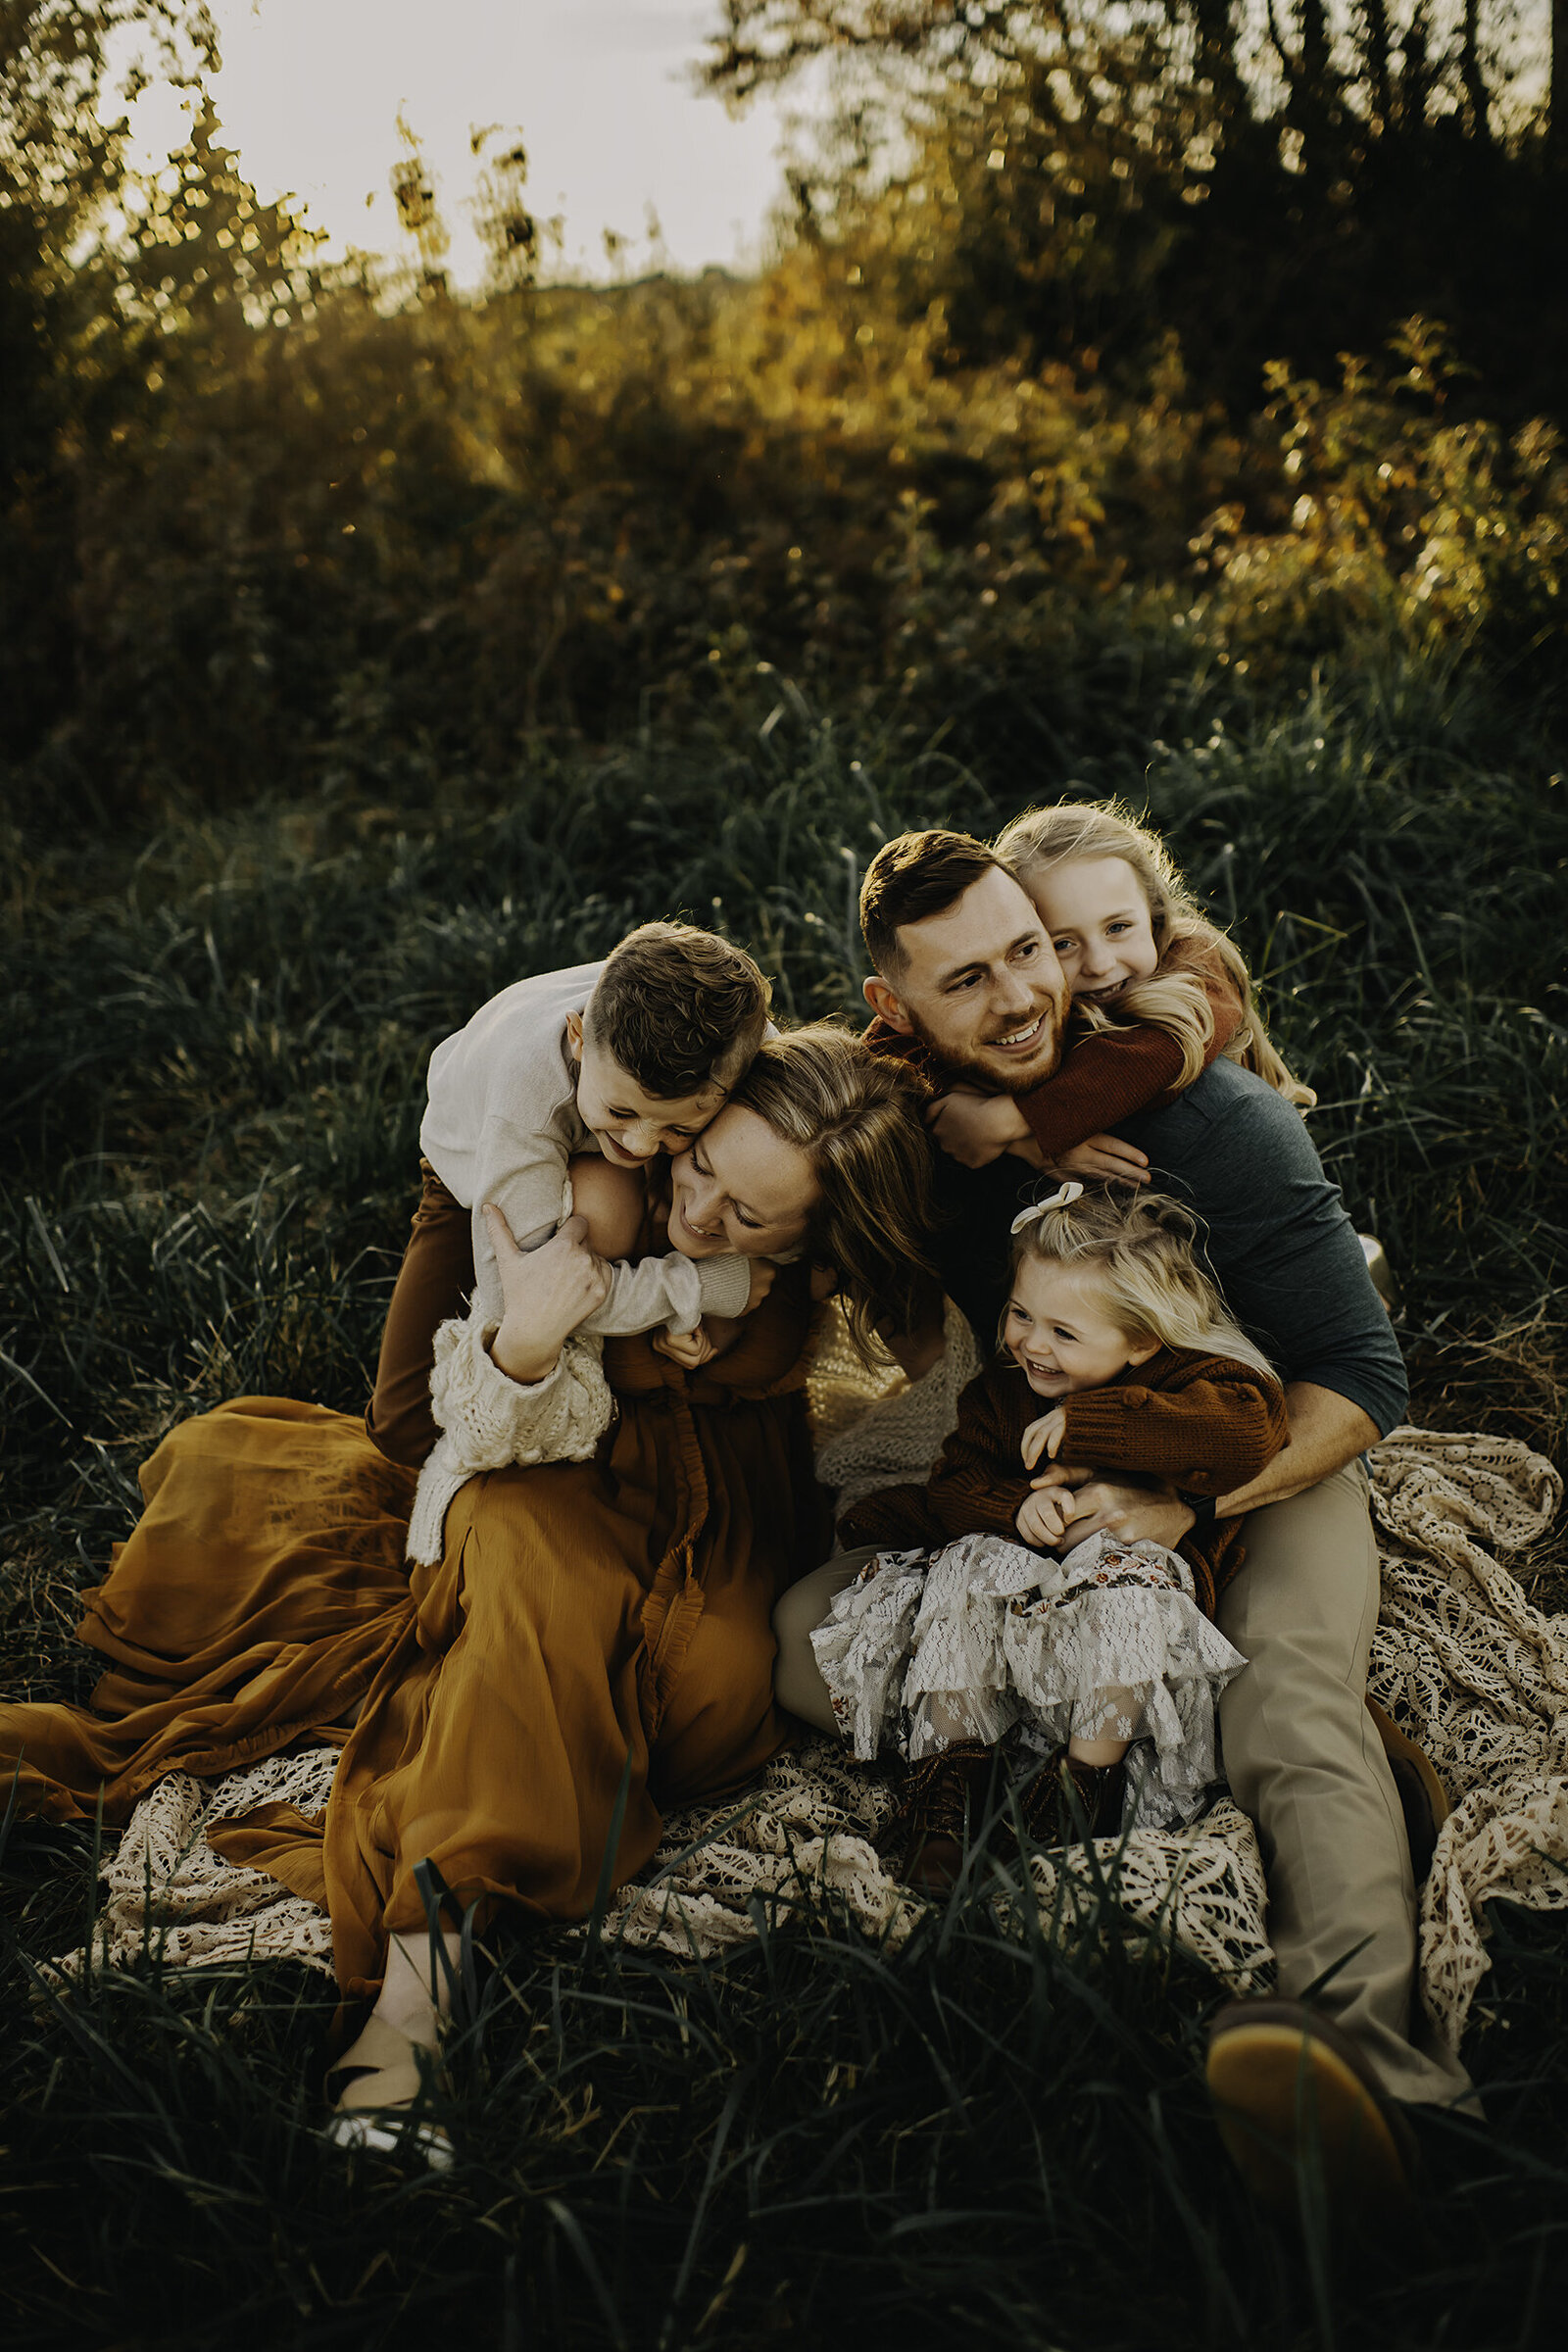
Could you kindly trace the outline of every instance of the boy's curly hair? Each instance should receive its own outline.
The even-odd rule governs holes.
[[[750,956],[716,934],[680,922],[655,921],[638,926],[611,952],[584,1012],[584,1029],[593,1043],[611,1054],[643,1093],[662,1102],[679,1101],[712,1086],[729,1090],[749,1066],[764,1034],[770,1000],[768,983]]]

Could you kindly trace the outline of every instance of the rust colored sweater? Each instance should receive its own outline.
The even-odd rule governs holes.
[[[1287,1440],[1284,1394],[1276,1383],[1230,1357],[1162,1348],[1147,1364],[1129,1369],[1110,1384],[1061,1398],[1067,1429],[1056,1459],[1102,1472],[1150,1476],[1189,1494],[1217,1495],[1245,1485],[1261,1471]],[[926,1486],[905,1485],[868,1495],[847,1512],[839,1531],[843,1544],[942,1545],[965,1534],[990,1533],[1017,1542],[1016,1514],[1032,1486],[1020,1452],[1024,1429],[1053,1406],[1033,1393],[1012,1362],[999,1358],[970,1383],[959,1399],[958,1420]],[[1242,1564],[1241,1520],[1233,1517],[1191,1532],[1177,1547],[1194,1571],[1199,1604],[1211,1616],[1217,1594]]]
[[[1069,1025],[1067,1050],[1057,1073],[1018,1099],[1018,1105],[1048,1162],[1139,1110],[1163,1106],[1175,1094],[1183,1057],[1181,1045],[1165,1030],[1144,1021],[1134,1020],[1106,1029]],[[1213,1032],[1204,1050],[1203,1066],[1208,1067],[1235,1036],[1243,1018],[1244,1006],[1216,952],[1200,938],[1176,941],[1161,960],[1160,974],[1190,977],[1203,990],[1213,1016]]]

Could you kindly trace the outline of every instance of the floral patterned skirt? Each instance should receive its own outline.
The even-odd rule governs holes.
[[[1193,1819],[1218,1775],[1214,1731],[1215,1700],[1247,1662],[1197,1605],[1191,1571],[1179,1555],[1148,1542],[1129,1544],[1102,1532],[1058,1558],[989,1535],[966,1536],[936,1551],[883,1551],[839,1595],[811,1641],[844,1739],[862,1761],[886,1751],[915,1761],[960,1739],[996,1742],[1017,1726],[1024,1747],[1046,1752],[1072,1738],[1130,1740],[1126,1825],[1155,1827]]]

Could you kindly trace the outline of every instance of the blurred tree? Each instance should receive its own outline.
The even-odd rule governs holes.
[[[188,82],[217,56],[212,20],[195,0],[0,0],[0,633],[10,684],[0,703],[0,753],[29,746],[59,706],[61,680],[74,668],[71,609],[74,579],[73,449],[103,429],[106,410],[137,395],[122,364],[110,239],[124,179],[124,103],[144,84],[151,62],[177,83]],[[146,47],[118,91],[107,88],[110,48],[140,30]]]
[[[474,129],[470,139],[471,154],[485,164],[477,178],[473,212],[475,224],[489,256],[488,290],[499,293],[513,292],[533,285],[540,256],[541,226],[523,199],[527,176],[527,153],[515,128],[494,125]]]
[[[941,301],[960,358],[1014,349],[1144,366],[1171,327],[1197,383],[1242,413],[1255,406],[1266,361],[1282,355],[1315,370],[1332,368],[1340,349],[1376,349],[1401,316],[1443,318],[1500,414],[1568,409],[1568,217],[1560,147],[1547,140],[1543,106],[1509,65],[1510,0],[1268,0],[1262,15],[1232,0],[726,0],[704,68],[708,85],[737,103],[823,59],[836,60],[858,133],[796,183],[811,209],[811,225],[901,277],[910,317]]]

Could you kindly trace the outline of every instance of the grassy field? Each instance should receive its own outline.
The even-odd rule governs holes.
[[[0,1688],[79,1696],[91,1678],[70,1636],[77,1598],[134,1514],[136,1463],[180,1416],[248,1389],[359,1404],[413,1199],[423,1064],[430,1045],[512,977],[603,951],[632,920],[676,909],[721,925],[759,951],[786,1018],[856,1007],[862,960],[852,914],[858,872],[881,837],[926,820],[989,830],[1034,799],[1117,792],[1148,808],[1262,975],[1276,1037],[1321,1096],[1311,1128],[1359,1223],[1381,1232],[1396,1265],[1418,1421],[1508,1431],[1562,1460],[1568,1376],[1561,1345],[1568,796],[1551,708],[1477,667],[1393,651],[1266,701],[1168,645],[1157,661],[1112,650],[1039,756],[960,763],[863,706],[836,714],[750,658],[707,663],[677,735],[647,727],[599,755],[539,749],[504,780],[377,784],[353,774],[222,815],[193,807],[61,837],[38,791],[6,830],[0,1289],[7,1534],[0,1568]],[[877,2328],[914,2345],[1448,2348],[1488,2352],[1555,2341],[1568,2281],[1568,1949],[1553,1920],[1502,1912],[1468,2060],[1488,2094],[1492,2132],[1455,2128],[1430,2234],[1369,2251],[1278,2231],[1254,2213],[1208,2127],[1195,2058],[1217,1988],[1178,1957],[1138,1957],[1117,1930],[1067,1957],[977,1898],[895,1958],[843,1932],[772,1923],[756,1947],[717,1967],[682,1967],[548,1938],[506,1950],[456,2067],[458,2162],[446,2175],[334,2154],[317,2136],[314,2074],[332,2004],[322,1981],[283,1966],[187,1976],[149,1964],[59,1999],[35,1962],[79,1940],[94,1898],[92,1837],[15,1825],[3,1862],[7,2101],[0,2302],[10,2341],[135,2346],[423,2344],[444,2328],[483,2344],[658,2347],[845,2340]],[[1568,1602],[1560,1554],[1530,1566],[1543,1605]]]

